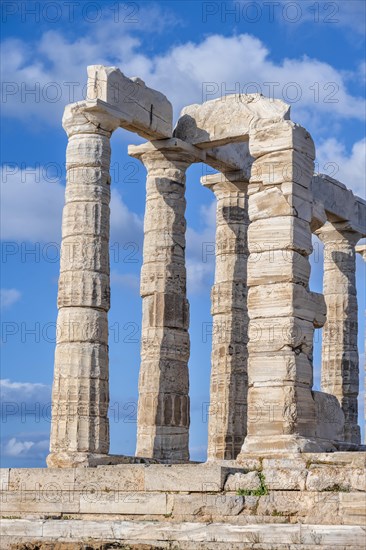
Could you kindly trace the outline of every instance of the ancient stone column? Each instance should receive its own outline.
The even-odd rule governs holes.
[[[158,141],[129,148],[130,155],[141,160],[147,171],[143,258],[140,289],[143,302],[141,357],[137,427],[137,456],[151,457],[168,461],[189,461],[189,387],[188,364],[190,349],[188,329],[189,323],[189,305],[186,297],[185,236],[186,228],[185,171],[194,159],[190,151],[191,147],[176,139]]]
[[[110,305],[109,254],[110,148],[110,136],[118,124],[117,120],[99,107],[88,107],[86,103],[82,102],[66,106],[62,124],[69,138],[66,161],[67,176],[66,201],[63,213],[61,259],[58,298],[57,342],[55,356],[54,379],[52,397],[52,417],[50,453],[47,459],[48,466],[56,467],[88,465],[99,455],[106,455],[109,450],[109,434],[108,411],[109,399],[108,376],[108,328],[107,315]]]
[[[319,451],[323,449],[316,439],[316,419],[315,402],[312,392],[313,374],[312,361],[314,328],[322,326],[325,320],[325,306],[323,296],[309,291],[310,264],[308,257],[312,251],[311,233],[312,207],[311,180],[313,173],[314,146],[310,135],[301,127],[288,120],[277,122],[263,119],[252,128],[249,135],[249,148],[254,160],[248,191],[250,224],[248,231],[248,313],[249,317],[248,370],[248,414],[247,435],[243,447],[243,452]]]
[[[356,250],[357,254],[361,254],[360,255],[365,262],[366,262],[366,244],[360,244],[356,246]],[[364,446],[366,443],[366,412],[364,412],[364,433],[363,440]],[[364,398],[363,405],[364,409],[362,410],[366,411],[366,391],[364,391]],[[366,359],[364,356],[363,363],[364,372],[366,372]],[[364,389],[366,389],[366,378],[364,378]],[[365,342],[365,349],[366,347],[366,329],[365,332],[365,336],[364,334]]]
[[[360,429],[358,425],[359,363],[357,342],[358,328],[358,309],[357,304],[355,246],[361,236],[357,233],[349,231],[340,224],[327,223],[316,232],[324,244],[324,267],[323,290],[327,307],[327,319],[323,329],[322,344],[322,358],[321,381],[322,390],[337,397],[345,416],[344,435],[344,442],[360,444]]]
[[[202,178],[202,183],[213,191],[217,200],[216,217],[216,254],[215,281],[211,295],[211,311],[213,318],[210,398],[208,433],[208,459],[235,459],[241,450],[246,432],[247,413],[247,332],[248,328],[246,275],[247,267],[247,237],[248,219],[246,190],[248,185],[239,174],[223,174],[219,173]]]

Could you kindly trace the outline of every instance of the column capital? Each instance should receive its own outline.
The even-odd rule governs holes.
[[[109,137],[120,125],[120,120],[112,108],[100,100],[92,100],[90,101],[82,101],[66,105],[62,121],[63,127],[69,138],[77,134],[97,134]]]
[[[215,193],[227,193],[244,192],[247,190],[248,184],[247,178],[243,170],[239,170],[237,171],[232,171],[224,173],[220,172],[201,177],[200,181],[203,186],[211,190]]]
[[[138,159],[148,168],[150,163],[155,161],[165,159],[171,162],[178,162],[187,164],[187,168],[191,164],[197,162],[205,162],[206,158],[206,152],[177,138],[169,138],[169,139],[149,141],[140,145],[128,145],[128,154],[134,158]]]
[[[357,253],[361,255],[364,261],[366,261],[366,244],[357,245],[355,249]]]
[[[331,243],[337,243],[340,245],[342,242],[348,246],[355,246],[362,237],[363,236],[359,233],[351,230],[347,222],[337,222],[333,223],[328,221],[320,228],[315,231],[315,233],[318,237],[325,245]]]

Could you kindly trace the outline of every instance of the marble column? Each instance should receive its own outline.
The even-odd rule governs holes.
[[[67,149],[66,166],[67,171],[66,200],[63,212],[61,259],[58,298],[57,342],[55,355],[54,378],[52,397],[52,417],[50,451],[46,464],[53,467],[85,466],[98,456],[107,454],[109,450],[109,434],[108,411],[109,399],[108,376],[108,324],[107,315],[110,305],[109,256],[110,148],[110,136],[118,126],[118,120],[99,107],[88,107],[83,101],[66,107],[63,119],[63,126],[69,138]]]
[[[364,352],[364,437],[363,439],[365,445],[366,443],[366,356]],[[366,244],[361,244],[357,246],[356,247],[356,252],[361,255],[361,256],[366,263]],[[366,350],[366,326],[365,328],[365,352]]]
[[[311,183],[315,153],[313,141],[305,129],[288,120],[277,122],[263,119],[250,130],[249,141],[250,154],[255,158],[248,187],[250,224],[248,231],[248,314],[249,318],[248,369],[248,426],[242,452],[309,452],[322,450],[316,439],[316,414],[314,397],[312,393],[313,375],[313,331],[325,322],[325,306],[323,296],[309,291],[310,262],[308,258],[312,251],[312,202]]]
[[[168,461],[189,461],[189,384],[188,365],[190,346],[188,330],[189,322],[189,305],[186,295],[185,236],[186,228],[185,171],[194,160],[189,147],[179,140],[172,139],[159,141],[129,148],[130,155],[141,160],[147,170],[143,258],[140,289],[143,302],[141,354],[137,427],[137,456],[151,457]]]
[[[212,190],[217,200],[216,215],[216,252],[215,281],[211,295],[211,311],[213,318],[210,399],[208,434],[208,459],[235,459],[241,450],[246,432],[247,412],[247,332],[248,328],[246,275],[247,269],[247,231],[248,227],[247,196],[246,192],[248,184],[235,173],[225,175],[220,173],[201,178],[202,184]]]
[[[327,319],[323,329],[322,344],[322,359],[321,382],[322,390],[337,397],[345,416],[344,435],[344,441],[348,443],[360,444],[360,429],[358,425],[359,363],[357,342],[358,330],[358,309],[357,305],[355,245],[361,237],[358,233],[351,232],[340,224],[328,222],[320,229],[316,233],[324,244],[324,269],[323,290],[327,307]]]

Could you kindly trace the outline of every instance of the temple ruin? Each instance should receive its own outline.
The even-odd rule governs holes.
[[[100,540],[159,541],[159,548],[201,548],[263,548],[316,548],[362,548],[365,534],[365,446],[361,443],[357,401],[359,392],[358,313],[355,273],[356,251],[365,256],[365,245],[357,243],[366,236],[366,202],[341,183],[324,174],[314,175],[315,146],[308,131],[290,120],[289,105],[257,95],[233,95],[185,107],[173,129],[172,105],[164,95],[147,87],[140,78],[126,78],[117,67],[88,66],[88,99],[66,106],[62,124],[68,136],[66,201],[63,214],[50,451],[45,470],[8,469],[2,473],[5,499],[5,534],[10,540],[24,529],[29,540],[83,540],[91,534]],[[109,223],[111,134],[120,127],[137,133],[148,141],[129,147],[127,152],[147,169],[143,259],[141,274],[142,326],[136,457],[109,454],[108,312],[110,305]],[[202,178],[201,183],[214,194],[217,203],[215,279],[211,294],[213,325],[207,464],[191,463],[189,455],[190,402],[188,361],[190,357],[189,310],[186,289],[185,173],[190,164],[202,162],[218,171]],[[309,286],[313,234],[324,243],[324,294],[312,292]],[[321,391],[313,391],[313,332],[323,327]],[[57,485],[60,501],[37,500],[34,495],[36,483]],[[57,523],[43,517],[46,513],[58,518]],[[14,510],[21,511],[19,519],[11,518]],[[137,518],[156,523],[139,525]]]
[[[149,139],[145,144],[129,147],[129,154],[142,162],[147,171],[141,291],[143,310],[136,455],[173,463],[189,461],[189,306],[186,294],[185,238],[185,172],[192,163],[205,162],[220,172],[202,178],[202,184],[213,192],[217,201],[216,258],[215,283],[211,293],[213,328],[208,459],[235,459],[242,452],[314,452],[357,449],[361,443],[357,404],[359,377],[357,341],[357,300],[355,282],[355,246],[366,234],[366,203],[340,183],[324,175],[314,175],[315,146],[309,132],[290,120],[289,107],[280,100],[270,100],[260,95],[230,96],[184,108],[174,130],[172,124],[172,106],[164,95],[146,87],[140,79],[128,79],[114,67],[93,66],[88,68],[88,100],[67,106],[62,123],[68,135],[66,204],[63,213],[61,262],[58,299],[59,312],[53,395],[50,467],[101,462],[109,452],[108,403],[108,355],[109,263],[110,135],[120,126]],[[324,242],[324,295],[311,292],[309,282],[313,232]],[[322,392],[313,391],[313,332],[323,326]]]

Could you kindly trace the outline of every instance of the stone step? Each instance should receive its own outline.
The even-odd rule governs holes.
[[[218,549],[243,550],[247,549],[278,550],[300,549],[305,550],[315,549],[342,550],[363,550],[365,546],[365,528],[358,526],[321,525],[292,525],[254,524],[237,526],[226,523],[171,523],[167,522],[125,521],[32,520],[6,520],[2,519],[0,533],[3,550],[22,549],[22,543],[37,543],[40,549],[42,543],[73,543],[88,542],[88,548],[101,548],[94,543],[120,542],[134,549],[143,544],[144,549],[149,548],[191,550],[209,550]]]
[[[357,492],[271,491],[260,496],[248,495],[242,496],[233,491],[217,493],[159,492],[101,490],[100,486],[94,485],[83,491],[58,491],[51,488],[35,491],[9,491],[1,493],[1,513],[3,517],[31,517],[38,518],[71,516],[77,518],[102,516],[107,519],[144,519],[161,519],[168,517],[175,521],[220,521],[224,518],[233,523],[263,522],[271,523],[336,524],[366,525],[366,504],[365,493]]]

